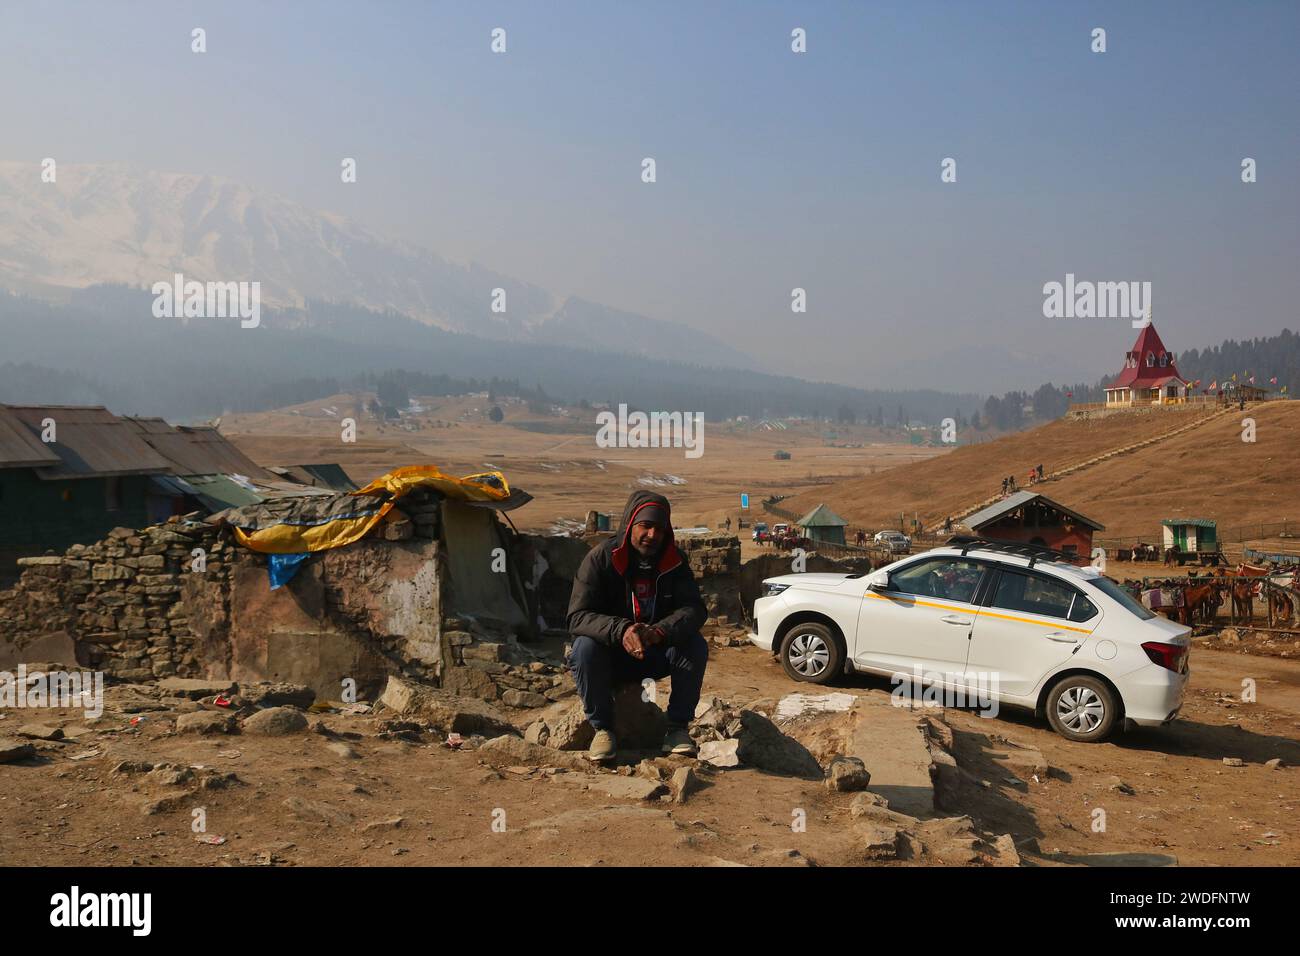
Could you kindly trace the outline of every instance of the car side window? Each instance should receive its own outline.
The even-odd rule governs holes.
[[[1081,594],[1077,594],[1068,616],[1071,621],[1078,622],[1083,622],[1092,618],[1097,612],[1097,608],[1085,597]]]
[[[913,564],[890,575],[890,589],[920,596],[927,596],[967,603],[971,603],[984,570],[983,566],[977,562],[956,558],[938,558]]]
[[[992,603],[994,607],[1062,618],[1071,617],[1072,605],[1076,598],[1076,592],[1065,584],[1034,574],[1028,574],[1003,568]],[[1078,595],[1078,600],[1086,602],[1082,595]],[[1071,618],[1077,620],[1087,618]]]

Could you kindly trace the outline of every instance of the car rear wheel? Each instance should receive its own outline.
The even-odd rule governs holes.
[[[1046,702],[1047,715],[1052,728],[1068,739],[1081,742],[1098,742],[1107,738],[1115,727],[1119,714],[1118,702],[1112,689],[1099,679],[1083,675],[1074,675],[1066,678],[1054,686]]]
[[[843,670],[843,653],[837,638],[828,626],[814,621],[795,625],[784,637],[780,650],[780,660],[785,671],[793,680],[822,684],[828,683]]]

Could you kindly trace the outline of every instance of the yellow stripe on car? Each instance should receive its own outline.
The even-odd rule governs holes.
[[[1060,624],[1055,621],[1047,622],[992,611],[986,608],[980,608],[972,612],[969,608],[948,605],[924,601],[907,596],[901,596],[895,597],[867,591],[864,597],[893,601],[901,601],[916,605],[961,613],[971,613],[1040,626],[1054,630],[1072,631],[1084,634],[1091,634],[1091,629],[1076,627]]]

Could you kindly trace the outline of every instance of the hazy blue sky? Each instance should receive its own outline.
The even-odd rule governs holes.
[[[421,243],[450,258],[475,261],[554,290],[689,324],[733,341],[772,368],[850,383],[994,389],[1114,371],[1134,334],[1125,319],[1043,319],[1041,285],[1073,271],[1080,279],[1153,281],[1156,325],[1173,350],[1296,327],[1300,268],[1300,3],[705,2],[697,3],[168,2],[6,3],[0,35],[0,82],[5,90],[1,158],[133,163],[147,168],[224,175]],[[359,183],[339,183],[340,157],[357,157]],[[791,287],[808,289],[809,314],[790,314]],[[208,53],[190,53],[190,29],[207,29]],[[508,30],[508,53],[490,53],[489,31]],[[658,183],[639,181],[643,156],[657,159]],[[808,30],[808,53],[790,52],[792,28]],[[940,183],[940,160],[957,159],[957,183]],[[1257,159],[1259,182],[1241,183],[1240,161]],[[1106,28],[1108,52],[1090,52],[1092,28]]]

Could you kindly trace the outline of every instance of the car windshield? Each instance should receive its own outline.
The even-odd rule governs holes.
[[[1147,620],[1154,618],[1155,614],[1140,603],[1126,590],[1107,577],[1101,576],[1091,579],[1091,583],[1140,619]]]

